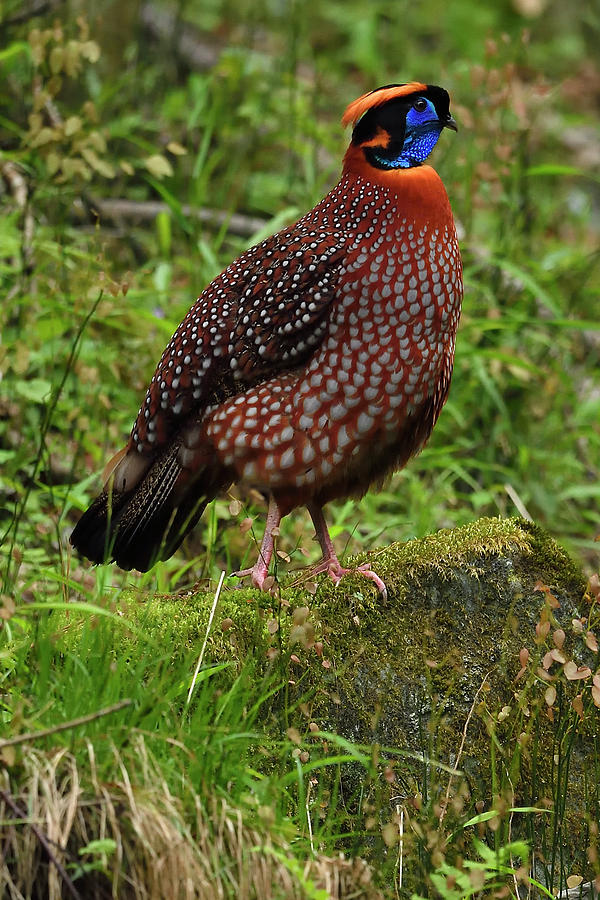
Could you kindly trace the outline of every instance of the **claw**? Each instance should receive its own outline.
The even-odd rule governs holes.
[[[384,581],[365,563],[354,568],[346,568],[341,565],[330,537],[321,507],[312,503],[308,508],[314,523],[317,537],[323,551],[323,560],[310,570],[313,575],[327,573],[337,587],[344,575],[358,573],[372,581],[380,593],[383,599],[387,600],[387,590]],[[270,501],[265,532],[257,561],[253,567],[231,573],[236,577],[241,578],[250,576],[254,586],[260,590],[269,591],[272,585],[268,571],[273,552],[274,539],[273,531],[279,524],[281,513],[273,496]]]
[[[373,582],[381,594],[383,599],[387,600],[387,591],[384,581],[370,568],[367,562],[353,569],[343,567],[339,561],[329,534],[322,510],[319,505],[313,504],[308,507],[315,527],[317,538],[323,551],[323,560],[313,568],[313,574],[327,573],[337,587],[344,574],[360,573]]]
[[[253,586],[262,591],[266,579],[268,576],[268,565],[266,565],[260,556],[254,567],[233,572],[231,576],[240,578],[251,577]]]
[[[369,568],[368,563],[363,564],[355,568],[347,568],[342,566],[337,558],[324,561],[324,565],[321,571],[327,571],[327,573],[337,587],[343,576],[350,574],[354,574],[359,573],[373,582],[384,600],[387,600],[387,591],[385,583],[374,571]]]

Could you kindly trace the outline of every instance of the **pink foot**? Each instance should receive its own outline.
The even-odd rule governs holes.
[[[387,597],[387,589],[382,579],[373,571],[369,567],[368,562],[353,569],[343,567],[340,563],[327,528],[321,506],[313,503],[308,506],[309,512],[315,526],[316,536],[321,546],[323,553],[323,561],[311,570],[315,574],[327,572],[337,586],[343,576],[347,574],[360,573],[373,582],[385,601]]]
[[[253,585],[260,590],[262,590],[266,579],[268,576],[268,565],[265,565],[264,561],[259,557],[258,561],[253,567],[231,573],[234,576],[240,578],[251,576]]]
[[[270,562],[273,554],[274,542],[273,530],[277,528],[281,518],[281,513],[275,500],[272,496],[269,502],[269,506],[264,535],[257,561],[253,567],[232,573],[234,576],[242,578],[247,576],[251,576],[253,585],[260,590],[270,590],[271,583],[265,584],[268,577],[268,571]]]
[[[383,599],[387,601],[387,590],[384,582],[374,571],[369,568],[368,563],[363,564],[354,568],[347,568],[342,566],[337,558],[325,560],[317,566],[316,575],[320,572],[326,572],[337,587],[343,575],[358,573],[372,581],[379,591]]]

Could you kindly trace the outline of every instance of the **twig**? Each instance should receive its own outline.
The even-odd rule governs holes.
[[[45,834],[32,821],[28,824],[46,853],[50,863],[54,865],[71,897],[75,900],[82,900],[82,898],[68,874],[60,861],[54,854],[51,849]],[[0,789],[0,796],[18,819],[22,819],[26,817],[26,811],[23,811],[7,791]]]
[[[31,19],[53,10],[64,2],[64,0],[38,0],[35,2],[31,3],[29,7],[13,16],[3,21],[2,24],[4,27],[17,25],[25,23]]]
[[[0,740],[0,751],[6,747],[21,744],[80,726],[96,720],[132,705],[132,699],[125,699],[113,705],[100,710],[41,731],[25,733],[9,739]]]
[[[398,869],[398,874],[397,885],[395,885],[397,898],[401,896],[399,892],[402,890],[403,882],[403,870],[404,832],[404,805],[397,803],[396,806],[396,813],[399,818],[399,844],[396,865]]]
[[[534,521],[515,489],[509,483],[505,483],[504,488],[509,497],[517,509],[520,515],[528,521]]]
[[[159,201],[135,201],[119,198],[110,198],[104,199],[90,198],[89,202],[92,208],[96,210],[99,216],[112,220],[126,219],[153,220],[159,213],[169,212],[170,208],[166,203]],[[251,236],[265,226],[267,220],[257,217],[218,210],[194,207],[185,203],[181,208],[182,214],[186,217],[193,218],[215,227],[226,225],[229,231],[240,236]]]
[[[312,824],[310,810],[310,796],[313,782],[311,778],[309,778],[307,792],[306,791],[305,808],[306,814],[310,841],[311,851],[314,856],[315,853]]]
[[[171,43],[173,52],[191,69],[195,71],[211,69],[217,62],[220,54],[220,47],[214,43],[214,35],[202,39],[201,33],[192,26],[186,23],[182,23],[178,16],[152,3],[147,3],[142,6],[140,14],[140,22],[144,28],[161,41]]]
[[[19,165],[10,160],[4,160],[0,166],[0,174],[8,186],[16,204],[22,215],[22,234],[21,253],[24,271],[28,274],[34,269],[33,246],[34,220],[29,199],[29,193],[25,174]]]
[[[211,627],[217,606],[226,572],[222,571],[213,602],[205,635],[204,640],[196,667],[189,690],[187,698],[186,705],[189,705],[198,675],[203,659],[206,648]]]
[[[74,366],[84,331],[95,312],[103,296],[103,291],[100,291],[97,298],[84,318],[76,333],[62,377],[57,389],[53,392],[49,403],[46,408],[39,438],[38,449],[33,468],[28,481],[27,486],[13,517],[0,539],[0,543],[6,541],[12,533],[6,556],[6,564],[4,580],[7,590],[9,585],[13,553],[21,520],[24,513],[36,480],[46,446],[46,436],[48,432],[57,406],[68,377]]]
[[[490,670],[485,676],[475,695],[464,726],[461,742],[454,767],[455,770],[458,770],[462,754],[466,740],[467,732],[470,721],[474,712],[477,700],[479,695],[483,689],[491,672]],[[439,818],[439,825],[441,826],[446,813],[449,801],[453,775],[450,775],[444,800],[441,806],[441,810]]]

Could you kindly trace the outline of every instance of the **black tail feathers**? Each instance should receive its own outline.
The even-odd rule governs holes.
[[[75,549],[95,563],[114,561],[122,568],[146,571],[159,560],[169,558],[179,546],[189,531],[195,526],[205,507],[223,485],[222,481],[213,477],[205,478],[203,471],[192,473],[183,469],[178,460],[178,445],[157,458],[140,481],[132,490],[121,493],[109,487],[98,496],[82,516],[69,538]]]

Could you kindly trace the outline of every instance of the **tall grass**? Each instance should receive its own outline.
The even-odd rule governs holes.
[[[526,850],[514,840],[534,846],[545,813],[513,813],[509,779],[519,757],[497,759],[499,722],[490,718],[490,765],[499,799],[489,820],[456,794],[440,828],[439,786],[425,764],[421,784],[382,812],[378,750],[354,747],[331,735],[309,738],[291,732],[285,686],[295,673],[284,653],[266,673],[253,662],[203,664],[190,705],[185,703],[200,646],[182,648],[172,640],[168,621],[159,641],[138,621],[136,653],[125,652],[130,627],[121,610],[128,595],[167,594],[241,566],[259,542],[264,510],[255,496],[218,499],[180,555],[143,576],[87,567],[71,555],[67,534],[95,491],[104,461],[123,443],[155,362],[194,297],[240,250],[307,210],[335,182],[345,141],[337,122],[346,102],[377,84],[421,77],[448,86],[462,131],[441,145],[434,161],[445,181],[461,229],[466,289],[451,397],[427,449],[379,493],[327,509],[337,548],[350,553],[471,521],[481,515],[525,512],[544,525],[592,571],[598,564],[599,463],[597,180],[590,158],[589,119],[598,16],[577,20],[560,9],[436,2],[391,9],[388,3],[316,2],[278,6],[241,2],[182,5],[183,26],[200,44],[223,45],[214,67],[191,72],[170,45],[148,46],[125,10],[106,6],[78,22],[69,3],[61,12],[62,24],[43,18],[8,26],[0,63],[9,88],[0,98],[2,169],[0,352],[0,475],[2,736],[42,730],[52,734],[1,748],[6,790],[14,793],[57,748],[83,783],[104,785],[116,810],[137,774],[143,791],[162,785],[149,804],[164,810],[177,797],[170,824],[183,830],[207,794],[222,799],[249,830],[244,852],[267,840],[294,890],[320,896],[301,864],[320,852],[382,850],[382,878],[397,891],[467,896],[460,856],[472,861],[473,890],[515,889]],[[558,695],[551,797],[555,812],[530,870],[546,887],[566,886],[560,817],[570,759],[583,720],[569,699]],[[281,524],[279,571],[316,555],[307,518],[301,510]],[[166,209],[150,224],[94,216],[95,199],[163,200]],[[101,848],[77,858],[83,830],[65,857],[74,883],[98,869],[113,877],[114,849]],[[594,755],[585,789],[588,807],[581,847],[596,848],[599,768]],[[514,735],[530,734],[535,770],[536,724],[548,704],[528,705],[525,691],[515,712]],[[368,787],[349,799],[339,774],[351,762]],[[215,227],[185,209],[186,205],[226,213]],[[227,226],[233,213],[243,213],[242,235]],[[494,859],[482,855],[473,833],[494,849]],[[51,730],[88,715],[92,721],[61,731]],[[118,43],[110,38],[111,22],[122,29]],[[125,699],[130,705],[93,718]],[[62,778],[58,757],[49,780]],[[513,822],[526,823],[515,840]]]

